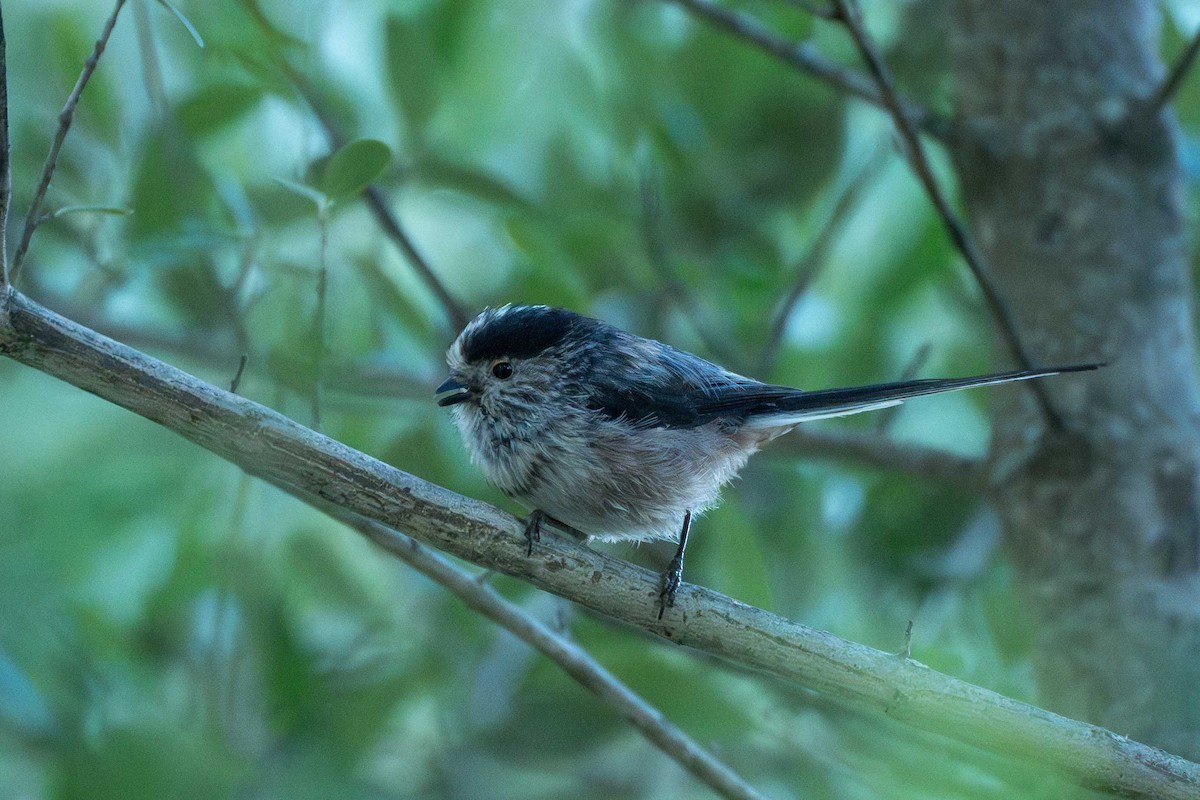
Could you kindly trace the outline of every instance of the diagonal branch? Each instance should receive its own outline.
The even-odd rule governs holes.
[[[1152,97],[1148,108],[1152,114],[1156,114],[1172,99],[1195,62],[1197,56],[1200,52],[1200,30],[1196,31],[1187,47],[1172,67],[1169,73]]]
[[[766,800],[728,767],[664,717],[662,713],[620,681],[599,663],[584,649],[507,600],[488,584],[480,581],[413,539],[382,524],[329,503],[321,503],[322,509],[459,597],[468,607],[491,620],[550,659],[581,685],[611,707],[668,756],[723,797],[744,800]]]
[[[95,44],[93,52],[85,62],[83,69],[58,118],[59,126],[44,164],[42,173],[25,220],[23,231],[14,256],[10,277],[11,282],[16,282],[32,237],[40,221],[41,206],[55,170],[61,149],[74,118],[74,113],[84,90],[96,68],[114,28],[125,0],[116,0],[115,6]]]
[[[784,452],[800,456],[851,462],[938,480],[980,492],[985,489],[985,476],[984,465],[980,460],[948,451],[914,444],[893,441],[874,433],[839,432],[804,427],[781,439],[771,452]]]
[[[794,269],[794,277],[787,293],[777,306],[773,313],[766,342],[759,357],[759,373],[765,375],[774,364],[786,330],[788,322],[796,305],[803,296],[828,258],[829,253],[849,214],[856,206],[863,192],[886,162],[888,150],[884,148],[852,179],[836,202],[827,220],[811,243],[807,251]]]
[[[422,278],[428,287],[438,299],[454,328],[460,331],[471,318],[459,302],[451,295],[423,254],[419,251],[415,243],[390,208],[382,191],[376,185],[370,185],[364,193],[369,207],[381,229],[405,255],[409,262]]]
[[[886,100],[879,87],[870,78],[823,55],[808,42],[796,43],[785,40],[754,19],[719,6],[709,0],[664,0],[677,4],[712,25],[759,48],[775,58],[801,72],[822,80],[840,91],[886,109]],[[949,122],[912,102],[904,102],[905,113],[922,129],[936,138],[945,138],[948,132]]]
[[[836,13],[835,18],[845,26],[867,64],[877,84],[885,106],[891,115],[907,150],[909,162],[935,209],[956,248],[963,256],[978,284],[1008,348],[1019,364],[1026,369],[1034,368],[1035,363],[1021,341],[1013,315],[1001,295],[984,263],[982,255],[966,227],[957,216],[934,176],[915,124],[899,95],[879,52],[865,30],[861,15],[855,0],[833,0]],[[1029,387],[1037,399],[1046,420],[1055,427],[1062,428],[1061,419],[1051,404],[1043,386],[1031,382]]]
[[[415,271],[439,302],[456,332],[466,325],[471,318],[449,291],[389,206],[383,192],[375,185],[369,185],[364,193],[368,206],[385,235],[400,249]],[[304,75],[284,64],[283,69],[313,113],[325,132],[333,151],[345,144],[345,136],[340,132],[316,90]]]
[[[653,634],[798,683],[847,704],[878,709],[911,726],[1057,771],[1082,785],[1134,797],[1195,798],[1200,787],[1200,766],[1102,729],[1021,703],[906,660],[794,623],[701,587],[685,585],[666,622],[656,620],[657,574],[592,550],[547,530],[536,552],[527,556],[523,522],[490,506],[433,485],[308,429],[270,409],[209,384],[59,316],[9,287],[0,293],[0,353],[59,378],[162,425],[301,499],[333,504],[386,525],[403,528],[416,539],[483,566],[509,574]]]

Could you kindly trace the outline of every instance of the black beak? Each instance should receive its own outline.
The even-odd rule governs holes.
[[[463,402],[471,398],[472,394],[468,387],[451,377],[446,379],[434,392],[438,396],[437,405],[443,407],[452,405]]]

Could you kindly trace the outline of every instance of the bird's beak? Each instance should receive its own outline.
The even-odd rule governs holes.
[[[461,403],[471,398],[472,394],[468,386],[459,382],[452,377],[445,380],[434,392],[438,396],[437,405],[443,407]]]

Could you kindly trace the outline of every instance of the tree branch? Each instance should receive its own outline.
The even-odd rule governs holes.
[[[835,204],[828,218],[794,269],[794,277],[788,291],[773,313],[766,342],[759,357],[759,373],[765,376],[774,364],[790,317],[795,307],[827,260],[829,252],[849,213],[857,204],[864,190],[886,162],[887,148],[880,151],[848,184]]]
[[[193,378],[179,370],[101,336],[50,311],[10,288],[0,292],[0,353],[66,381],[158,423],[300,498],[316,498],[387,525],[404,528],[416,539],[483,566],[509,574],[659,636],[798,683],[852,705],[876,708],[914,727],[947,735],[975,746],[1061,771],[1083,785],[1130,796],[1194,800],[1200,788],[1200,766],[1109,732],[1004,697],[900,658],[794,623],[698,586],[685,585],[665,622],[656,620],[657,574],[592,550],[547,530],[533,555],[527,555],[522,522],[484,503],[461,496],[403,472],[300,425],[273,410]]]
[[[418,248],[395,214],[391,210],[383,193],[376,185],[372,184],[364,192],[368,207],[386,236],[399,248],[415,271],[438,300],[455,331],[460,331],[471,318],[442,282],[433,268]],[[345,145],[346,139],[338,129],[318,93],[305,76],[286,65],[282,65],[284,70],[314,114],[329,140],[332,151]]]
[[[1153,95],[1148,108],[1152,114],[1157,114],[1174,96],[1193,65],[1197,56],[1200,52],[1200,30],[1197,30],[1187,47],[1173,66],[1168,75]]]
[[[853,462],[938,480],[981,492],[985,484],[984,466],[980,460],[946,451],[914,444],[896,442],[874,433],[836,432],[803,427],[778,441],[769,452],[785,452],[795,455]]]
[[[906,148],[909,162],[935,209],[956,248],[963,256],[982,291],[985,300],[1011,353],[1023,368],[1030,369],[1036,366],[1020,338],[1013,315],[1002,297],[984,263],[983,258],[967,228],[958,218],[934,176],[912,117],[899,95],[881,56],[866,32],[856,0],[833,0],[836,13],[834,18],[844,25],[867,64]],[[1048,423],[1058,428],[1062,428],[1062,420],[1052,405],[1044,386],[1033,380],[1028,387],[1034,394]]]
[[[370,209],[381,229],[404,254],[407,259],[439,301],[456,331],[461,330],[471,318],[461,305],[450,293],[400,222],[397,216],[392,212],[382,191],[375,184],[366,188],[364,195]]]
[[[575,680],[622,716],[667,756],[723,797],[747,800],[766,800],[762,796],[713,755],[702,748],[675,725],[666,720],[662,713],[622,683],[581,647],[504,598],[491,586],[478,580],[413,539],[386,526],[329,503],[321,503],[322,509],[458,596],[471,609],[486,617],[547,657]]]
[[[16,282],[32,237],[40,221],[41,206],[55,170],[62,146],[73,120],[75,110],[80,100],[82,93],[95,70],[111,35],[125,0],[116,0],[115,6],[95,44],[93,52],[85,62],[83,69],[59,116],[59,126],[44,165],[41,176],[25,220],[23,231],[14,256],[10,277],[12,283]]]
[[[726,9],[708,0],[664,0],[680,6],[712,25],[759,48],[780,61],[803,73],[819,78],[840,91],[886,109],[886,100],[879,88],[870,78],[823,55],[807,42],[794,43],[781,38],[768,28],[750,17]],[[904,106],[907,115],[922,129],[936,138],[946,138],[950,123],[915,103],[905,101]]]

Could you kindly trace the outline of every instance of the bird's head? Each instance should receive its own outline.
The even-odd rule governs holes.
[[[487,309],[470,321],[446,352],[450,375],[436,390],[439,406],[466,404],[463,410],[482,409],[485,414],[523,407],[536,407],[553,399],[552,393],[559,386],[572,361],[572,353],[593,321],[564,309],[541,306],[506,305]]]

